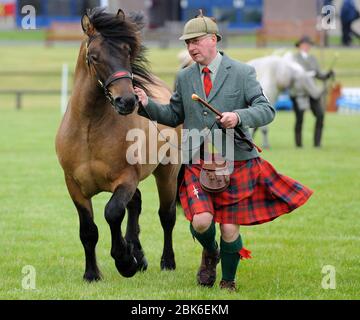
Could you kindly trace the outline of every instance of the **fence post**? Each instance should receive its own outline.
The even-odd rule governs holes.
[[[16,91],[15,96],[16,94],[16,109],[19,110],[21,109],[21,101],[22,95],[21,91]]]

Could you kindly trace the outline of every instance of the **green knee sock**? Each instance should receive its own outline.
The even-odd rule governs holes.
[[[216,230],[214,221],[213,220],[211,224],[209,227],[206,231],[202,233],[198,233],[193,227],[191,223],[190,224],[190,230],[192,234],[199,242],[208,252],[212,252],[216,250],[218,246],[216,241],[215,240]]]
[[[220,251],[222,271],[222,280],[231,281],[235,280],[236,271],[239,263],[240,257],[239,251],[240,251],[242,247],[242,242],[240,234],[239,236],[235,241],[231,242],[225,242],[221,237],[220,247]]]

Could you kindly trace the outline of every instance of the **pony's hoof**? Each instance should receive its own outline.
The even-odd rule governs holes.
[[[160,264],[161,269],[162,271],[167,270],[175,270],[176,268],[176,264],[174,259],[169,259],[168,261],[163,258],[162,257]]]
[[[142,272],[147,270],[148,264],[147,260],[146,259],[144,255],[139,261],[138,259],[138,271],[142,271]]]
[[[101,280],[102,278],[102,277],[99,273],[91,271],[86,271],[88,272],[85,272],[83,276],[83,280],[89,282],[89,283]]]
[[[138,271],[146,271],[148,266],[148,263],[146,258],[145,257],[144,253],[141,249],[139,250],[134,250],[134,252],[133,253],[137,261],[138,269]]]
[[[138,264],[136,259],[133,255],[132,259],[130,258],[131,259],[125,262],[115,260],[115,264],[118,271],[121,275],[128,278],[133,277],[138,270]]]

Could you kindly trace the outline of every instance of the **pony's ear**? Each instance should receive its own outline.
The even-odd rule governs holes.
[[[86,34],[89,36],[93,35],[94,33],[94,28],[90,20],[89,16],[86,13],[82,16],[81,21],[81,25],[84,32]]]
[[[123,10],[122,9],[118,9],[117,15],[116,16],[123,21],[125,20],[125,14]]]

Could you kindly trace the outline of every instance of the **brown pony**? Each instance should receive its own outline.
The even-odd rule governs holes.
[[[80,223],[80,238],[84,248],[86,265],[84,279],[88,281],[100,280],[101,274],[96,264],[95,248],[98,238],[98,230],[93,218],[92,197],[102,191],[111,192],[112,196],[105,208],[105,218],[110,227],[112,240],[111,255],[120,274],[126,277],[131,277],[139,270],[146,270],[147,264],[139,239],[139,230],[138,220],[141,209],[141,194],[137,187],[140,181],[152,174],[155,176],[160,202],[159,215],[164,234],[164,246],[161,261],[161,269],[175,269],[175,262],[172,244],[172,232],[176,217],[176,206],[177,176],[180,164],[162,164],[159,158],[155,164],[132,163],[127,162],[126,151],[135,142],[127,140],[126,136],[129,130],[137,128],[146,133],[146,137],[136,142],[144,148],[149,145],[149,127],[155,125],[137,114],[138,101],[132,86],[139,86],[160,103],[167,103],[171,95],[170,90],[157,78],[148,71],[143,47],[140,41],[140,31],[144,25],[142,16],[138,14],[127,16],[120,9],[117,15],[106,13],[103,9],[95,8],[84,15],[81,21],[84,32],[87,36],[81,46],[75,72],[73,92],[56,137],[56,150],[59,161],[64,171],[67,188],[78,212]],[[121,225],[127,208],[128,220],[125,238],[122,234]],[[178,144],[180,128],[167,128],[175,135]],[[156,143],[160,149],[167,141]],[[168,127],[158,125],[157,131]]]

